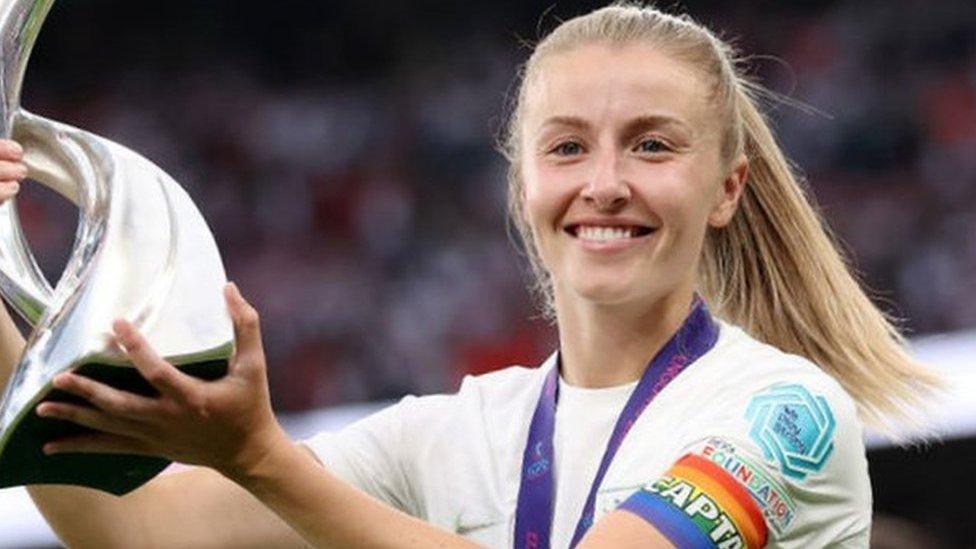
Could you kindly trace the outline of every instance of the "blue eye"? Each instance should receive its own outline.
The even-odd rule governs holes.
[[[660,153],[669,151],[668,146],[663,142],[657,139],[645,139],[637,144],[635,147],[635,152],[648,153]]]
[[[582,152],[582,147],[578,142],[568,141],[559,144],[550,152],[552,152],[560,156],[571,156],[579,154]]]

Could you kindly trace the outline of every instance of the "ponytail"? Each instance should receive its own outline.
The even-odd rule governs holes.
[[[873,427],[895,436],[895,422],[920,423],[912,412],[925,407],[928,398],[942,386],[940,378],[908,355],[903,336],[865,294],[812,202],[803,183],[799,180],[776,142],[765,117],[757,107],[755,88],[740,84],[735,91],[742,136],[742,149],[749,161],[749,177],[736,215],[727,227],[710,232],[704,247],[700,271],[701,291],[717,315],[747,330],[752,336],[782,350],[804,356],[832,375],[857,402],[862,419]]]

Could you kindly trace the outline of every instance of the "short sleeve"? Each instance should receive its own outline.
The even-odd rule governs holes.
[[[618,508],[637,515],[654,526],[677,547],[821,547],[826,546],[867,547],[870,527],[871,495],[861,429],[852,400],[831,379],[830,383],[776,383],[729,403],[729,411],[694,434],[678,458],[662,476],[649,480]]]
[[[403,467],[405,452],[403,430],[404,416],[416,410],[417,397],[406,397],[399,402],[354,423],[336,432],[323,432],[301,443],[310,449],[325,467],[345,481],[374,497],[405,512],[417,516],[417,505]]]

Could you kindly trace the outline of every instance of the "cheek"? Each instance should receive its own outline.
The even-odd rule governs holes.
[[[682,240],[690,239],[695,240],[706,231],[707,224],[713,198],[711,188],[712,183],[705,178],[692,164],[681,169],[670,170],[668,174],[661,174],[656,178],[657,184],[648,187],[645,193],[645,200],[653,206],[654,213],[659,216],[664,224],[675,234],[674,238]]]
[[[537,238],[545,238],[547,233],[558,228],[558,222],[575,195],[574,187],[567,181],[561,181],[551,167],[535,163],[530,160],[523,164],[523,205],[528,224]]]

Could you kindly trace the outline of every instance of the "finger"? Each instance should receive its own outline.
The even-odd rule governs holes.
[[[193,378],[179,371],[176,367],[159,357],[152,347],[132,324],[126,320],[118,319],[112,325],[129,358],[145,379],[160,392],[181,402],[186,402],[195,388]]]
[[[55,377],[52,383],[55,388],[82,398],[100,410],[114,415],[132,419],[137,419],[152,416],[158,407],[155,400],[117,389],[84,376],[71,373],[63,373]]]
[[[6,201],[16,196],[20,189],[20,184],[16,181],[0,181],[0,202]]]
[[[116,454],[157,455],[148,449],[144,443],[132,438],[118,435],[103,433],[86,433],[48,442],[41,448],[45,454],[77,453]]]
[[[131,422],[115,417],[95,408],[62,402],[43,402],[36,409],[38,415],[42,417],[63,420],[98,431],[113,434],[127,436],[133,436],[137,434],[137,430]]]
[[[9,161],[0,159],[0,180],[7,181],[18,181],[26,178],[28,174],[27,166],[23,162]]]
[[[0,139],[0,160],[13,161],[21,161],[24,152],[22,147],[18,142],[8,139]]]
[[[262,345],[258,312],[242,296],[236,284],[232,282],[225,287],[225,296],[234,327],[238,358],[245,356],[263,357],[263,345]]]

